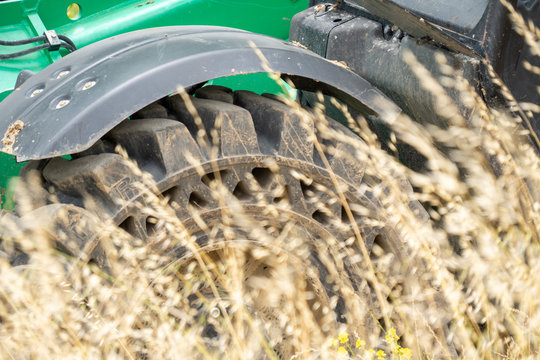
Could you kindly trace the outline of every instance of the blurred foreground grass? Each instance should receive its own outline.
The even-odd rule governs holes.
[[[359,233],[341,243],[332,237],[311,239],[294,219],[286,220],[290,203],[266,203],[256,182],[249,190],[268,211],[264,216],[280,218],[277,228],[246,212],[241,202],[216,179],[211,183],[212,195],[221,205],[221,221],[205,224],[194,207],[190,210],[211,241],[204,245],[184,227],[167,198],[158,193],[150,175],[142,173],[119,147],[128,168],[140,175],[139,189],[144,195],[138,210],[154,220],[152,241],[143,242],[112,223],[71,205],[49,205],[41,218],[35,213],[20,219],[5,214],[1,219],[3,256],[0,260],[0,358],[290,358],[431,359],[452,358],[475,359],[534,359],[540,356],[540,241],[539,156],[526,135],[527,111],[513,115],[504,109],[491,109],[457,76],[452,86],[460,91],[473,111],[471,119],[464,119],[438,83],[411,57],[408,61],[425,85],[441,100],[438,111],[448,119],[448,127],[423,126],[403,116],[393,125],[389,142],[383,147],[364,119],[351,117],[345,108],[341,109],[358,138],[352,138],[330,126],[321,105],[304,115],[315,123],[320,155],[337,151],[324,146],[334,138],[355,150],[343,155],[364,166],[364,177],[374,179],[369,190],[378,199],[376,215],[362,204],[348,203],[337,190],[313,185],[311,199],[321,202],[321,211],[336,202],[349,209],[347,215],[362,215],[362,221],[393,234],[387,238],[376,237],[368,254],[361,249],[364,243]],[[426,158],[424,170],[416,172],[397,162],[396,144],[407,143]],[[329,219],[335,228],[353,226],[349,218]],[[80,253],[71,250],[69,243],[92,240]],[[538,32],[529,32],[533,46],[538,46]],[[308,260],[315,249],[322,265]],[[308,186],[315,184],[303,174],[296,174]],[[59,233],[57,225],[77,224]],[[506,94],[513,109],[522,106]],[[424,205],[425,213],[410,203]],[[89,262],[90,253],[99,255]]]

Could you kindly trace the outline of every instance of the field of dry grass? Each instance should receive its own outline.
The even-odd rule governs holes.
[[[190,358],[217,359],[278,358],[433,359],[452,358],[475,359],[538,359],[540,342],[540,158],[527,137],[528,113],[489,108],[474,91],[441,63],[452,83],[473,110],[473,117],[465,120],[436,80],[412,56],[408,61],[422,81],[440,100],[437,111],[448,119],[449,127],[423,126],[403,116],[394,125],[385,151],[364,119],[351,117],[345,108],[341,108],[358,139],[335,129],[328,121],[321,105],[309,112],[299,109],[305,120],[315,122],[315,147],[322,159],[338,151],[326,145],[334,140],[348,145],[347,161],[363,164],[365,185],[355,189],[360,199],[369,192],[375,201],[354,203],[345,198],[342,182],[332,175],[329,187],[315,184],[305,173],[294,174],[311,189],[311,201],[318,201],[330,227],[353,229],[345,240],[330,235],[314,238],[294,219],[287,219],[290,207],[286,200],[267,204],[258,183],[250,184],[249,190],[265,210],[263,220],[246,211],[239,200],[219,182],[219,176],[209,185],[221,211],[220,221],[205,223],[195,207],[190,210],[209,240],[204,242],[187,230],[167,197],[159,194],[151,176],[140,171],[120,147],[127,167],[141,176],[139,211],[154,219],[152,241],[143,242],[112,223],[86,211],[63,205],[48,206],[42,217],[1,217],[3,242],[0,260],[0,358],[123,358]],[[424,171],[416,172],[399,163],[394,150],[397,143],[407,143],[427,159]],[[341,204],[345,214],[339,218],[324,210],[334,203]],[[366,246],[362,226],[381,232]],[[538,46],[539,33],[522,28],[533,46]],[[279,218],[279,226],[268,226],[271,218]],[[513,108],[521,106],[506,92]],[[75,223],[70,229],[59,233],[58,228]],[[20,206],[34,200],[19,198]],[[427,210],[418,212],[419,202]]]

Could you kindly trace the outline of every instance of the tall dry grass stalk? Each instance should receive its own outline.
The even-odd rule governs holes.
[[[346,200],[340,180],[333,174],[329,185],[314,184],[312,200],[320,202],[321,212],[332,217],[327,204],[342,203],[346,217],[330,219],[335,227],[352,227],[353,237],[341,242],[332,236],[314,239],[293,219],[287,219],[290,203],[266,203],[258,182],[252,180],[247,189],[257,198],[266,218],[276,218],[281,226],[272,226],[247,212],[240,201],[221,184],[218,175],[210,186],[222,212],[218,222],[207,223],[191,208],[194,219],[207,236],[204,242],[189,232],[176,215],[175,208],[158,192],[151,176],[140,171],[121,149],[127,167],[141,178],[139,211],[154,219],[152,238],[146,243],[86,210],[61,204],[45,206],[20,219],[7,213],[1,218],[2,252],[0,259],[0,358],[234,358],[395,358],[532,359],[540,356],[540,241],[539,157],[526,138],[522,117],[515,117],[503,109],[492,109],[440,58],[445,84],[460,90],[463,102],[473,110],[471,119],[464,119],[439,82],[412,55],[406,58],[424,86],[439,98],[437,112],[447,120],[448,127],[423,126],[404,116],[394,123],[386,152],[364,118],[354,119],[345,107],[334,100],[359,138],[351,137],[329,122],[322,104],[308,112],[299,108],[305,119],[315,118],[315,148],[322,159],[338,150],[324,145],[334,139],[354,150],[340,155],[364,166],[365,186],[355,190],[362,195],[369,191],[378,199],[376,209]],[[415,172],[396,161],[398,142],[409,144],[426,158],[426,171]],[[388,236],[379,237],[369,250],[356,221],[359,216],[368,227],[386,229]],[[216,132],[205,133],[200,120],[199,145],[216,145]],[[309,174],[296,173],[301,182],[312,184]],[[537,33],[527,32],[528,36],[538,43]],[[418,212],[418,200],[427,210]],[[277,174],[276,164],[267,164]],[[180,91],[186,103],[191,99]],[[20,207],[27,201],[20,195]],[[319,262],[311,260],[315,251]]]

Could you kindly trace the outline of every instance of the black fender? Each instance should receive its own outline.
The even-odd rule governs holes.
[[[34,160],[75,153],[85,150],[128,116],[150,103],[176,91],[180,85],[185,88],[217,78],[230,75],[273,71],[291,79],[297,87],[309,90],[318,89],[343,101],[350,106],[360,108],[391,123],[402,111],[382,93],[358,75],[292,43],[236,29],[206,26],[178,26],[141,30],[109,38],[83,48],[61,59],[28,79],[0,104],[0,135],[3,134],[2,151],[16,155],[17,161]]]

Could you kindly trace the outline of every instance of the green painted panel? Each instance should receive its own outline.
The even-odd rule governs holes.
[[[287,39],[291,19],[294,14],[303,10],[308,6],[308,0],[151,0],[127,0],[123,1],[113,0],[13,0],[0,3],[0,39],[5,40],[15,40],[41,35],[41,29],[53,29],[59,33],[69,36],[79,47],[116,35],[130,31],[161,26],[184,25],[214,25],[234,27],[283,39]],[[46,49],[17,59],[0,60],[0,94],[12,91],[19,70],[26,69],[37,72],[49,65],[56,53],[49,53]],[[67,17],[67,7],[73,3],[79,4],[81,17],[75,21]],[[30,47],[30,45],[15,47],[0,46],[0,53],[14,52]]]
[[[3,153],[0,153],[0,167],[1,171],[0,176],[0,208],[10,210],[13,208],[13,200],[12,195],[13,189],[10,183],[11,179],[19,174],[20,170],[24,164],[16,163],[14,156]]]
[[[280,38],[287,38],[291,19],[293,15],[307,7],[307,0],[274,0],[270,1],[256,0],[156,0],[150,1],[130,0],[88,16],[84,15],[85,3],[81,1],[82,16],[80,20],[58,27],[56,31],[66,34],[76,42],[80,47],[101,39],[125,32],[152,27],[176,25],[214,25],[235,27]],[[48,24],[46,18],[43,23]]]

